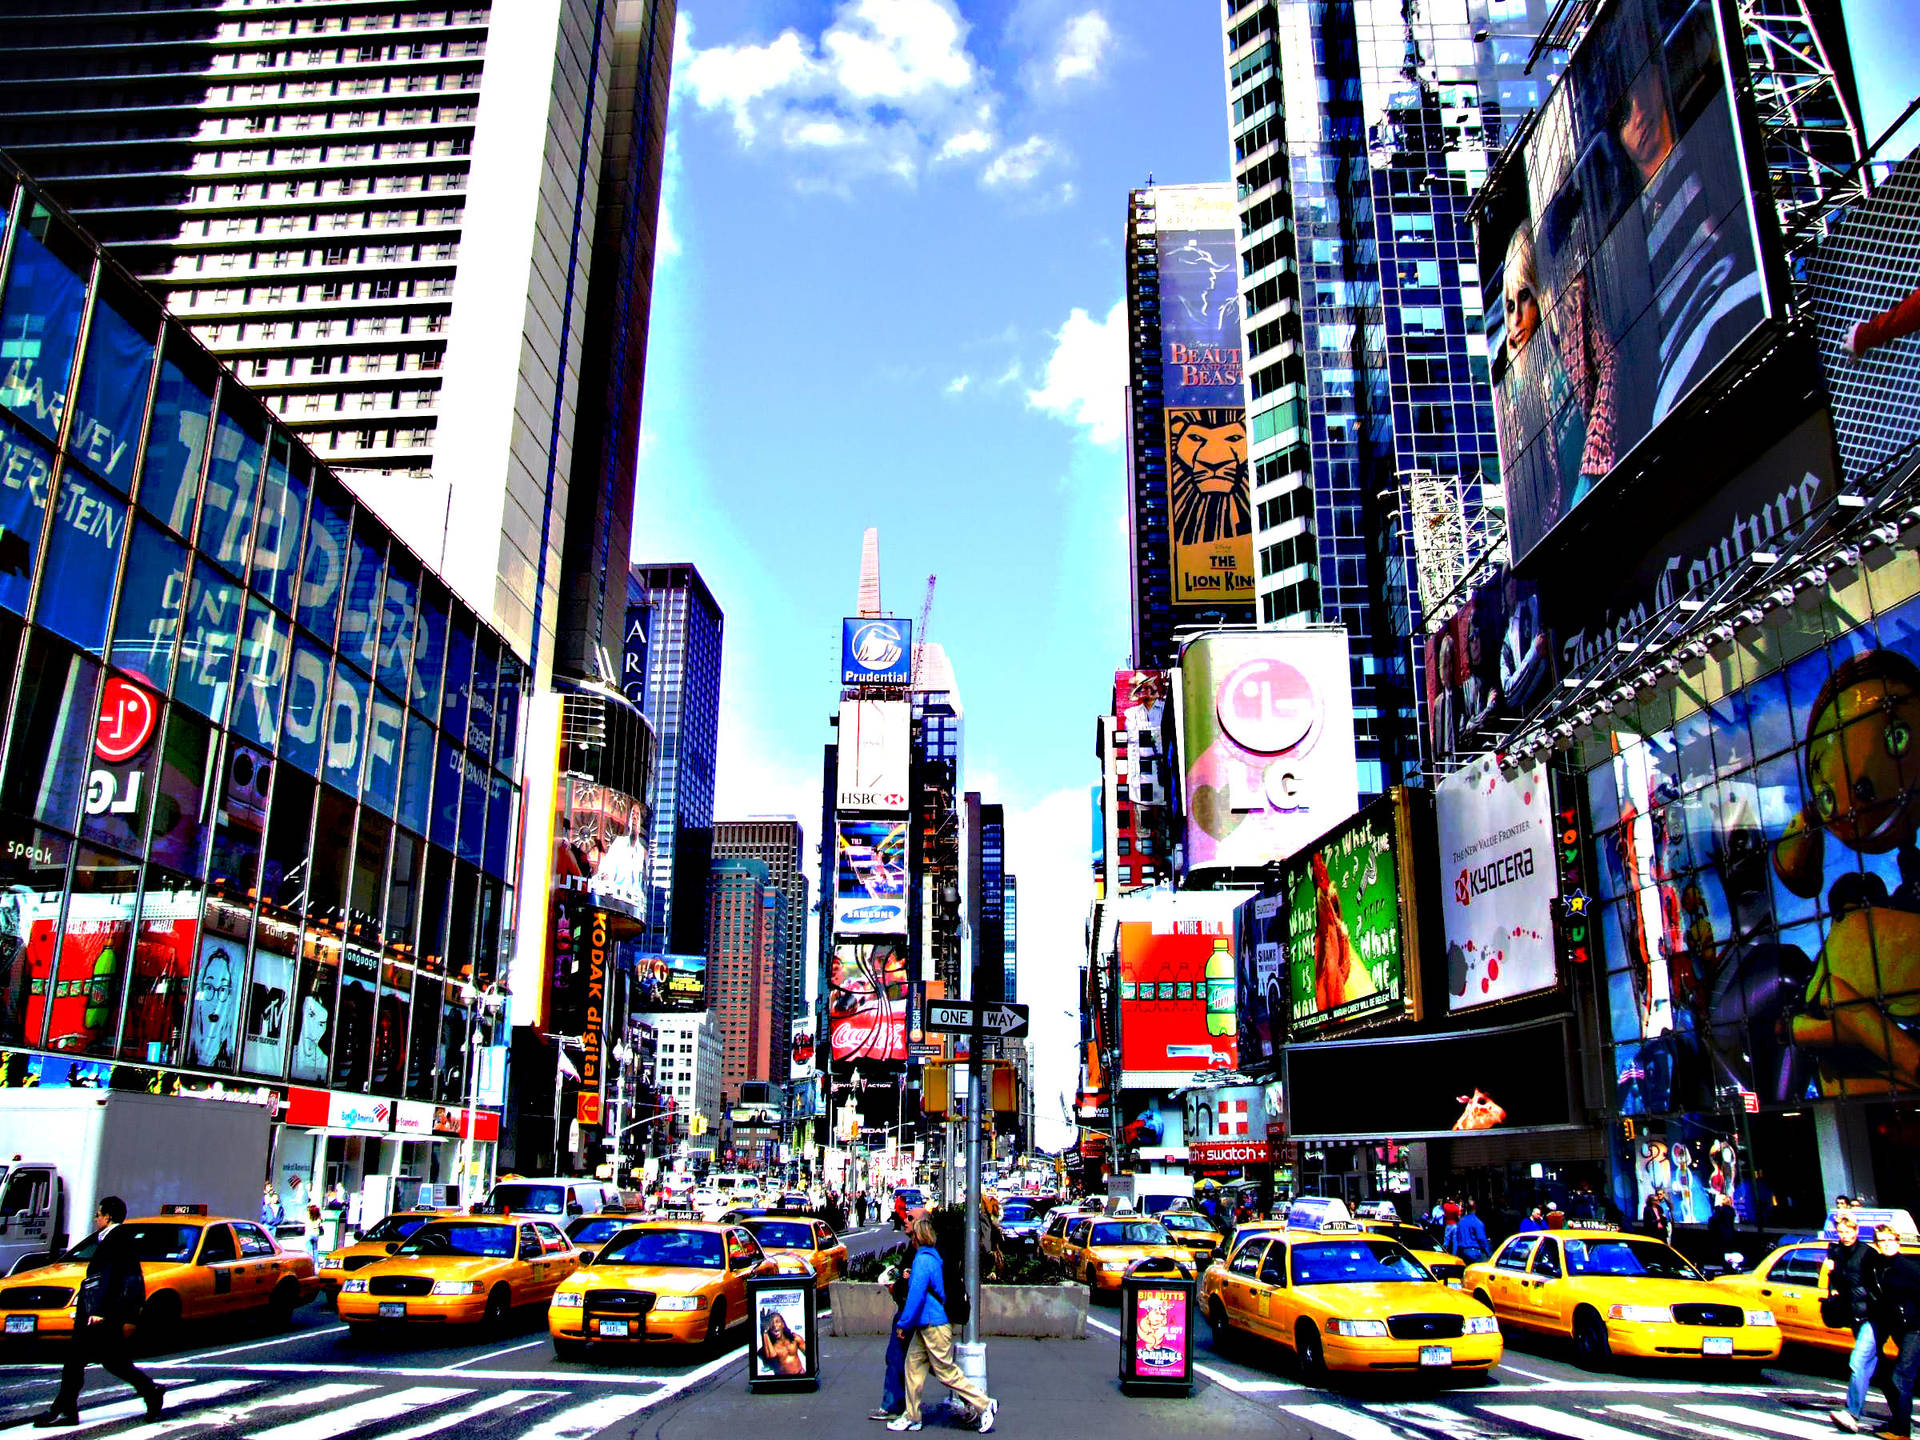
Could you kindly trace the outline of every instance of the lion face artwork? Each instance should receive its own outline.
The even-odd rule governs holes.
[[[1247,480],[1246,431],[1242,412],[1224,407],[1168,410],[1168,464],[1172,517],[1172,536],[1176,546],[1206,544],[1252,533]]]

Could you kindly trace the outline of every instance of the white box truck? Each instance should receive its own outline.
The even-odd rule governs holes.
[[[270,1108],[257,1103],[163,1096],[85,1088],[11,1090],[0,1104],[0,1275],[49,1261],[90,1232],[99,1198],[118,1194],[133,1216],[154,1215],[166,1204],[204,1204],[212,1215],[256,1219],[269,1155]]]
[[[1109,1201],[1122,1202],[1134,1212],[1141,1214],[1157,1214],[1165,1210],[1191,1206],[1194,1194],[1194,1181],[1188,1176],[1157,1174],[1123,1174],[1110,1177],[1108,1183]]]

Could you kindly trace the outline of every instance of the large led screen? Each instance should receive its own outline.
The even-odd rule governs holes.
[[[681,1013],[704,1011],[707,1007],[706,987],[707,959],[704,955],[646,953],[621,945],[617,962],[627,977],[630,1012]]]
[[[1344,630],[1252,632],[1203,636],[1186,647],[1181,658],[1185,758],[1187,866],[1190,872],[1229,867],[1258,868],[1288,855],[1354,812],[1358,805],[1357,766],[1347,639]]]
[[[906,820],[869,821],[840,819],[836,824],[836,891],[834,899],[834,926],[836,933],[900,935],[907,933],[908,837]]]
[[[903,946],[895,941],[836,943],[832,958],[828,1002],[831,1054],[835,1062],[861,1061],[898,1062],[906,1060],[909,1000],[909,979]]]
[[[1250,1073],[1268,1073],[1276,1067],[1286,1035],[1289,1010],[1285,919],[1280,895],[1262,895],[1245,900],[1235,911],[1236,997],[1239,1067]]]
[[[1769,316],[1770,306],[1713,0],[1615,0],[1601,9],[1514,162],[1502,169],[1485,203],[1478,242],[1511,544],[1516,558],[1525,555],[1568,515]]]
[[[1288,974],[1290,1030],[1297,1035],[1332,1026],[1394,1017],[1412,1007],[1415,963],[1413,897],[1402,882],[1401,861],[1407,850],[1404,795],[1395,792],[1381,798],[1280,866],[1278,883],[1285,924],[1284,959]]]
[[[1526,713],[1544,694],[1553,674],[1553,662],[1536,587],[1497,568],[1493,577],[1475,590],[1429,639],[1424,650],[1425,696],[1434,753],[1441,756],[1471,753],[1514,718]]]
[[[1126,1072],[1188,1073],[1234,1069],[1237,1051],[1233,941],[1230,921],[1191,919],[1122,922],[1119,929],[1121,1069]]]
[[[837,739],[836,810],[843,812],[898,812],[906,810],[910,749],[910,707],[907,702],[850,700],[841,704]]]
[[[1520,767],[1510,779],[1493,756],[1485,756],[1445,777],[1436,787],[1440,902],[1447,948],[1449,1011],[1458,1011],[1552,988],[1559,982],[1551,911],[1558,892],[1552,807],[1544,761]]]

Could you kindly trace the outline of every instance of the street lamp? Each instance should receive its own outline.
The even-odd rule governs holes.
[[[475,1045],[476,1022],[483,1008],[491,1017],[503,1008],[507,993],[498,981],[492,981],[482,990],[476,990],[470,983],[462,982],[462,998],[468,1009],[466,1041],[466,1058],[467,1078],[460,1169],[460,1190],[462,1201],[470,1206],[468,1187],[475,1170],[473,1154],[477,1121],[476,1094],[478,1086],[479,1047]]]

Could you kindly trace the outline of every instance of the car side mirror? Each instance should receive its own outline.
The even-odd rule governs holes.
[[[397,1253],[399,1246],[399,1242],[387,1242],[384,1247],[387,1254],[391,1255]]]
[[[594,1252],[582,1251],[578,1253],[578,1261],[581,1266],[589,1266],[593,1264],[595,1260],[595,1256]]]

